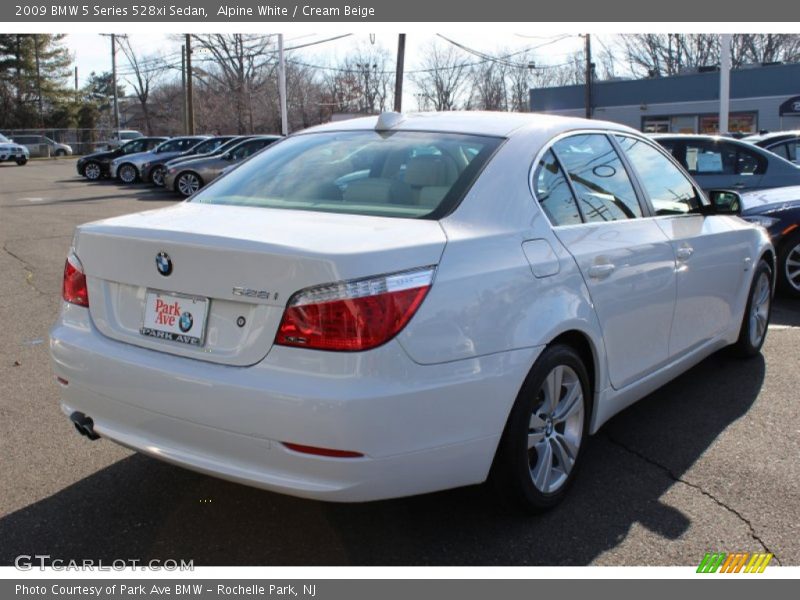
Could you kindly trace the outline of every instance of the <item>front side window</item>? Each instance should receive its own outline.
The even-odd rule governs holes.
[[[246,142],[232,150],[232,159],[236,161],[241,160],[251,155],[264,147],[266,145],[260,140],[256,140],[251,142]]]
[[[582,220],[575,200],[566,178],[560,168],[551,150],[548,150],[541,159],[534,174],[534,190],[535,196],[553,226],[580,224]]]
[[[147,145],[141,141],[136,140],[128,143],[124,145],[121,149],[123,154],[129,154],[142,152],[147,150]]]
[[[651,201],[656,215],[680,214],[699,211],[702,205],[702,201],[695,188],[687,177],[660,151],[645,141],[627,136],[616,136],[617,140],[633,168],[639,177],[641,184]]]
[[[164,142],[158,146],[155,150],[156,153],[175,152],[182,150],[182,142],[185,140],[170,140]]]
[[[193,197],[194,202],[397,217],[432,218],[456,205],[496,148],[502,143],[502,138],[444,133],[398,131],[388,132],[368,130],[303,134],[285,139],[244,164]]]
[[[185,139],[179,141],[179,150],[182,151],[188,150],[192,148],[197,145],[201,142],[201,140],[193,139]]]
[[[619,157],[607,137],[602,134],[581,134],[562,139],[555,143],[553,148],[559,160],[567,172],[575,190],[581,211],[587,222],[622,220],[641,217],[643,213],[630,179]]]
[[[224,143],[225,140],[220,138],[214,138],[205,141],[198,144],[193,148],[194,152],[199,154],[212,152]]]

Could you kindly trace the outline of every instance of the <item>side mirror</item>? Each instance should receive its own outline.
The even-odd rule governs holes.
[[[226,152],[226,153],[222,155],[222,159],[228,161],[232,160],[232,153],[230,152]]]
[[[738,192],[727,190],[709,190],[708,195],[713,208],[713,214],[734,215],[740,215],[742,210],[742,199]]]

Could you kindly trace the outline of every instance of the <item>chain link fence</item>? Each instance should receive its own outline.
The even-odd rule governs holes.
[[[46,157],[88,154],[117,146],[120,142],[115,139],[115,130],[111,128],[83,129],[71,128],[69,129],[12,129],[0,130],[3,135],[17,143],[28,148],[32,157]]]

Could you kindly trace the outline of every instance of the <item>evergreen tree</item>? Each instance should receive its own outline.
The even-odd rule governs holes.
[[[0,126],[7,128],[32,128],[43,126],[58,107],[72,100],[69,84],[70,68],[73,59],[62,44],[66,34],[0,34],[0,104],[4,109],[0,115]]]

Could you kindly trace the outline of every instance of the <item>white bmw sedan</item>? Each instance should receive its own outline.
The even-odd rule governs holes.
[[[503,495],[534,511],[551,507],[564,497],[582,459],[585,440],[610,417],[721,348],[731,345],[743,356],[758,354],[768,331],[776,256],[764,230],[737,218],[737,194],[713,191],[708,198],[662,148],[629,128],[610,123],[527,114],[455,113],[400,116],[395,113],[315,127],[284,139],[177,206],[80,225],[65,265],[61,312],[51,332],[50,350],[65,412],[84,436],[105,438],[154,457],[204,473],[287,494],[334,501],[365,501],[423,493],[492,480]]]

